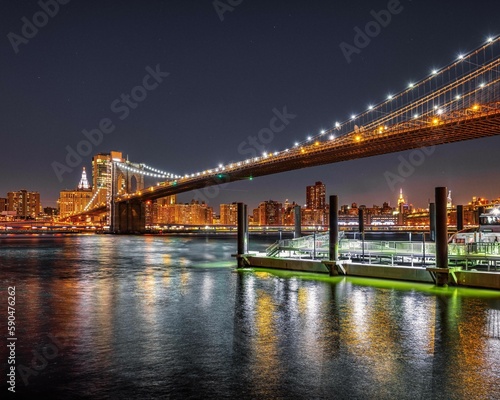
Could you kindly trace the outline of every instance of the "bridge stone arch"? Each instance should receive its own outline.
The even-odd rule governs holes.
[[[118,195],[130,193],[137,191],[143,190],[145,186],[145,182],[144,175],[137,172],[133,172],[126,169],[120,167],[120,164],[117,164],[115,173],[114,182],[114,191],[115,195]],[[143,170],[144,168],[142,164],[137,164],[128,162],[127,165],[132,168],[139,170]]]

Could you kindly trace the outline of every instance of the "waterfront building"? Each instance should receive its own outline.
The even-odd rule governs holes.
[[[282,203],[277,201],[269,200],[260,203],[258,208],[259,210],[258,214],[259,220],[259,225],[263,226],[274,225],[283,225],[282,216]]]
[[[306,187],[306,209],[316,210],[325,209],[326,203],[326,186],[322,182],[318,181],[313,185]]]
[[[79,183],[75,189],[70,189],[62,190],[58,201],[59,207],[59,214],[61,218],[63,218],[75,213],[83,212],[91,200],[93,195],[93,191],[88,182],[85,167],[83,167],[82,176]]]
[[[24,189],[16,192],[8,192],[7,197],[7,211],[16,213],[16,216],[24,219],[27,218],[36,218],[36,216],[42,212],[39,192],[30,192]]]
[[[159,206],[158,219],[152,221],[153,224],[158,225],[162,224],[179,225],[209,225],[213,224],[213,208],[208,206],[205,202],[200,203],[196,200],[192,200],[191,203],[179,204],[171,204],[172,199],[165,198],[164,202]]]
[[[109,167],[110,163],[112,160],[124,162],[124,160],[121,152],[113,151],[109,153],[100,153],[92,157],[92,184],[94,192],[99,191],[92,205],[106,205],[107,197],[108,188],[111,182],[111,177]]]
[[[225,225],[237,225],[237,204],[238,203],[234,202],[230,204],[220,204],[220,224]]]

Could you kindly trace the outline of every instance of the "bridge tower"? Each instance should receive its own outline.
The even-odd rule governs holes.
[[[143,164],[138,164],[116,159],[112,159],[108,164],[108,175],[110,178],[108,182],[108,187],[107,206],[110,231],[114,233],[139,233],[144,232],[146,223],[146,215],[145,204],[138,199],[132,199],[118,203],[115,202],[117,196],[139,192],[143,190],[145,186],[144,174],[140,173],[144,168]]]

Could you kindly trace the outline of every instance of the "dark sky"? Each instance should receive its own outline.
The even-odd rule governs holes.
[[[450,63],[459,53],[473,49],[484,42],[488,36],[500,34],[500,2],[496,0],[478,2],[421,0],[400,2],[401,9],[371,42],[348,62],[339,46],[343,41],[352,45],[356,26],[362,28],[375,17],[370,12],[388,9],[388,1],[275,1],[245,0],[219,17],[213,1],[107,0],[95,1],[71,0],[44,22],[37,1],[4,0],[0,17],[1,130],[0,195],[23,188],[41,192],[43,205],[54,206],[60,190],[77,186],[83,165],[90,171],[90,155],[59,180],[51,165],[55,162],[64,164],[68,146],[74,149],[83,138],[82,130],[97,128],[101,120],[108,117],[116,128],[91,149],[92,154],[117,150],[129,155],[130,160],[180,174],[211,168],[219,164],[249,158],[241,150],[250,148],[248,137],[269,126],[275,108],[297,115],[265,148],[270,151],[280,150],[358,112],[428,74],[431,69]],[[323,180],[329,194],[339,194],[341,204],[356,202],[370,206],[388,201],[395,205],[398,190],[387,184],[385,171],[397,173],[400,157],[408,158],[410,151],[291,172],[228,185],[210,200],[210,205],[241,200],[253,207],[264,199],[305,201],[305,186]],[[473,195],[497,198],[500,194],[497,157],[500,137],[441,146],[400,185],[412,204],[423,207],[433,195],[435,186],[448,186],[452,191],[455,203],[466,203]],[[146,93],[146,98],[127,113],[111,108],[114,101],[143,83],[147,66],[171,74],[154,88],[145,92],[135,88],[137,94]],[[22,34],[23,18],[47,23],[26,41],[17,45],[17,55],[10,41]],[[184,194],[179,199],[188,202],[193,194]]]

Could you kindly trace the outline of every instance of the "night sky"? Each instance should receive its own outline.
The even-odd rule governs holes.
[[[225,13],[221,6],[229,1],[219,0],[219,14],[211,1],[105,1],[73,0],[50,11],[55,15],[44,22],[37,1],[4,0],[0,17],[1,129],[0,198],[10,191],[25,189],[41,192],[43,206],[55,206],[60,190],[77,186],[83,165],[91,172],[91,155],[112,150],[122,151],[130,160],[179,174],[195,172],[249,157],[249,137],[269,126],[275,108],[297,116],[264,147],[270,152],[290,147],[293,143],[360,112],[382,99],[455,59],[457,55],[483,44],[488,36],[500,34],[500,1],[468,2],[415,1],[403,0],[388,25],[348,62],[340,47],[341,42],[353,43],[356,25],[361,28],[374,19],[371,11],[387,10],[388,1],[287,1],[233,0]],[[252,208],[265,199],[305,202],[305,186],[323,180],[329,194],[339,194],[341,204],[396,204],[398,188],[390,188],[383,173],[397,171],[401,156],[407,159],[409,151],[291,172],[228,185],[209,203],[217,209],[220,202],[245,201]],[[441,146],[400,185],[414,206],[425,207],[436,186],[449,186],[456,204],[467,203],[473,195],[494,198],[500,196],[497,155],[500,137],[496,137]],[[82,130],[92,131],[107,117],[116,128],[91,149],[91,154],[58,179],[52,163],[66,164],[67,146],[75,149],[84,136]],[[135,89],[137,95],[146,95],[142,101],[126,107],[120,99],[142,83],[149,67],[166,75],[146,82],[150,90]],[[22,39],[23,16],[31,22],[36,15],[44,25],[30,39]],[[192,193],[180,195],[180,201],[190,201]]]

